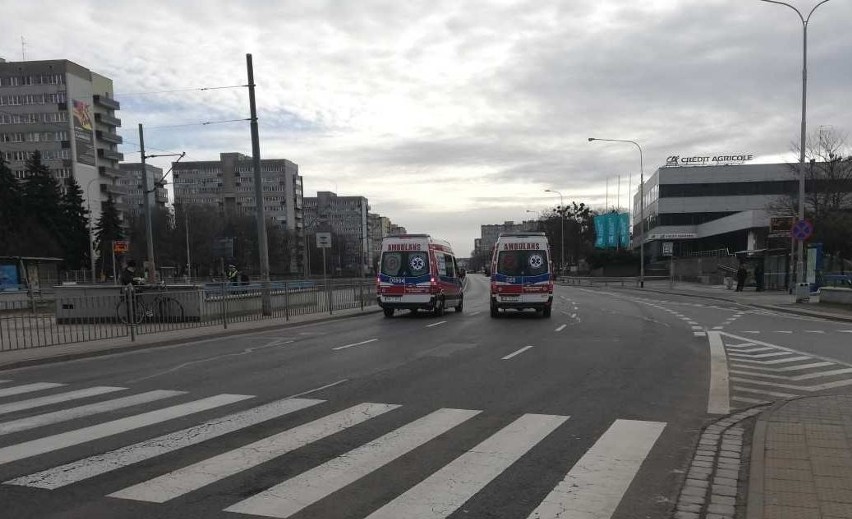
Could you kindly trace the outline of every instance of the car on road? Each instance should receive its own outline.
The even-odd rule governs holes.
[[[534,309],[548,319],[551,315],[553,299],[553,281],[548,240],[544,232],[504,233],[499,236],[493,250],[491,266],[490,301],[490,313],[493,318],[500,317],[500,309],[513,309],[517,310]]]
[[[408,234],[385,237],[382,242],[380,262],[377,280],[377,303],[384,311],[385,317],[392,317],[395,311],[407,309],[415,312],[422,309],[433,312],[437,316],[443,315],[447,307],[452,306],[458,313],[463,310],[464,299],[463,286],[464,271],[458,268],[456,257],[449,243],[426,234]]]

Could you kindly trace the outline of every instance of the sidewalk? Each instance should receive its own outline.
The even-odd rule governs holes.
[[[765,309],[842,321],[852,322],[852,307],[829,306],[819,304],[819,296],[812,296],[809,303],[795,303],[793,296],[785,292],[773,291],[756,292],[753,288],[749,288],[742,292],[737,292],[722,285],[705,285],[697,283],[678,282],[671,289],[668,281],[664,280],[645,281],[645,288],[640,290],[651,291],[663,293],[707,298],[753,306]]]
[[[373,305],[362,309],[337,310],[331,315],[327,313],[318,313],[293,316],[288,319],[282,318],[273,318],[242,322],[229,323],[227,330],[220,325],[188,328],[166,332],[138,335],[135,341],[131,341],[129,337],[123,337],[42,347],[0,351],[0,371],[26,366],[109,354],[140,349],[181,344],[244,334],[275,330],[300,325],[334,320],[381,312],[381,308]]]
[[[760,415],[755,426],[747,505],[747,519],[783,519],[788,518],[831,519],[852,518],[852,394],[815,396],[777,403]]]

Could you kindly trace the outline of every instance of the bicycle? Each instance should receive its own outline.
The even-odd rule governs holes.
[[[129,300],[125,291],[116,307],[116,317],[123,324],[140,324],[146,319],[158,322],[179,322],[184,320],[184,308],[178,300],[167,295],[158,294],[148,303],[140,296],[141,290],[131,289],[132,297],[132,305],[128,305]],[[156,290],[163,290],[166,286],[160,285]],[[133,311],[131,316],[131,307]]]

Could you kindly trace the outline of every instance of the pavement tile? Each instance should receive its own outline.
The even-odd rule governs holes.
[[[811,508],[792,507],[776,505],[766,505],[764,508],[764,513],[763,517],[766,519],[818,519],[820,515],[815,515],[815,510]]]
[[[816,488],[832,488],[852,490],[852,477],[843,478],[841,477],[836,477],[814,476],[814,483]]]
[[[682,511],[679,511],[675,513],[675,519],[698,519],[701,517],[698,513]]]
[[[683,503],[695,504],[702,505],[704,504],[705,500],[704,496],[685,495],[681,495],[679,501]]]
[[[694,460],[692,463],[692,467],[711,468],[715,465],[712,461],[706,461]]]
[[[827,448],[810,446],[812,447],[808,451],[812,457],[836,459],[843,463],[852,465],[852,453],[846,447],[840,448]]]
[[[723,495],[717,494],[713,494],[715,495],[711,495],[710,501],[711,505],[716,504],[727,505],[734,506],[736,501],[734,497]]]
[[[767,457],[793,459],[804,460],[808,460],[810,456],[809,450],[806,445],[772,444],[767,443]]]
[[[709,504],[706,510],[710,513],[716,513],[716,514],[733,516],[735,513],[735,509],[734,505],[722,504]]]
[[[816,476],[847,477],[852,476],[852,467],[834,462],[826,461],[821,462],[814,459],[811,460],[812,466],[812,473]],[[828,460],[823,458],[820,460]]]
[[[695,461],[707,461],[711,462],[715,461],[715,457],[713,456],[696,456],[692,459]]]
[[[852,517],[852,504],[840,503],[821,503],[820,508],[821,513],[825,516],[835,516],[844,518],[848,518]]]
[[[699,513],[703,507],[701,504],[687,503],[679,502],[676,508],[677,511],[688,512]]]
[[[702,488],[697,486],[685,486],[681,492],[682,495],[701,496],[706,496],[706,488]]]
[[[737,487],[733,486],[721,485],[713,485],[712,490],[712,494],[716,495],[731,496],[737,496]]]
[[[766,491],[783,492],[793,492],[816,493],[816,485],[810,481],[796,481],[780,479],[768,478],[764,480],[764,487]]]
[[[733,515],[713,514],[709,514],[705,516],[705,519],[733,519]]]
[[[818,509],[819,505],[818,495],[813,493],[807,493],[783,491],[771,491],[767,490],[764,495],[764,502],[767,504],[779,505],[783,506]]]
[[[704,480],[694,479],[686,479],[685,484],[685,486],[695,486],[699,487],[704,488],[706,489],[709,485],[708,481]]]
[[[845,489],[823,488],[817,488],[816,492],[818,497],[822,501],[834,502],[852,504],[852,490]]]
[[[799,471],[811,471],[811,466],[809,460],[782,458],[778,458],[772,457],[767,454],[765,462],[767,470],[783,469]],[[781,479],[791,479],[790,477]],[[825,474],[829,476],[834,474]]]
[[[717,469],[715,474],[719,477],[725,478],[736,479],[738,476],[738,471],[734,470],[722,469]]]
[[[737,484],[737,479],[718,477],[718,476],[714,478],[713,483],[714,485],[733,486],[735,487]]]
[[[720,450],[719,453],[720,458],[730,458],[739,459],[741,456],[741,452],[737,451],[727,450]]]

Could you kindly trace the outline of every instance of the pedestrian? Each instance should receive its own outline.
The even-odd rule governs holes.
[[[747,276],[747,270],[744,264],[741,263],[738,269],[736,275],[737,281],[737,285],[736,292],[742,292],[744,287]]]
[[[756,291],[760,292],[764,290],[764,269],[763,262],[761,261],[756,265],[754,273],[756,286]]]
[[[234,264],[230,264],[226,273],[228,281],[231,285],[235,285],[239,284],[239,272]]]
[[[120,278],[121,284],[125,286],[130,284],[135,285],[142,285],[145,283],[144,279],[136,275],[136,264],[135,260],[129,260],[126,265],[121,274]]]

